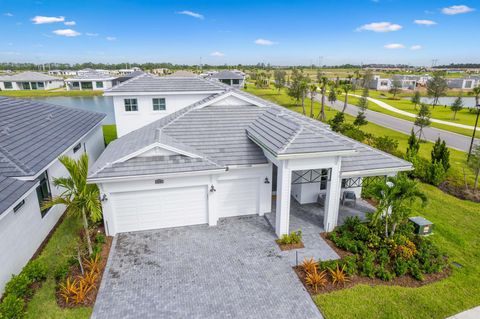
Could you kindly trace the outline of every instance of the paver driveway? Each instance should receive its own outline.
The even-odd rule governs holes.
[[[263,217],[253,216],[220,220],[218,227],[194,226],[121,234],[117,237],[97,299],[92,318],[305,318],[323,318],[293,271],[286,258],[281,256],[274,242],[275,236],[271,228]]]

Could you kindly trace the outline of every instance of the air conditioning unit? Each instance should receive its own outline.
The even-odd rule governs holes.
[[[416,217],[410,217],[409,220],[414,224],[415,228],[415,233],[423,236],[432,234],[433,230],[433,223],[422,217],[418,216]]]

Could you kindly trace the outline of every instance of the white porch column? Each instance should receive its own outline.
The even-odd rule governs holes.
[[[340,201],[341,188],[340,164],[338,159],[336,165],[331,168],[330,180],[327,185],[325,205],[324,228],[326,232],[330,232],[336,227],[338,218]]]
[[[291,180],[292,172],[285,161],[279,161],[279,165],[277,165],[277,181],[276,204],[276,214],[275,229],[277,236],[281,236],[289,233],[289,223],[290,207],[291,185]]]

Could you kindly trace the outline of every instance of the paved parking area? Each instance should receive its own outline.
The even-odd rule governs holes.
[[[292,269],[286,256],[282,256],[274,241],[276,236],[264,217],[252,216],[224,219],[220,221],[218,227],[194,226],[121,234],[117,236],[91,318],[300,318],[323,318],[317,308]]]

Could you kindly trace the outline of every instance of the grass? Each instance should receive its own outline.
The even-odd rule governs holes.
[[[61,90],[18,90],[14,91],[0,91],[0,96],[15,97],[25,98],[38,97],[56,97],[61,96],[70,97],[93,96],[101,96],[103,93],[103,91],[97,90],[82,91],[78,90],[73,91]]]
[[[55,289],[56,283],[54,277],[54,272],[57,265],[64,264],[68,259],[71,253],[75,251],[79,232],[82,227],[80,218],[67,215],[63,221],[55,231],[38,258],[43,259],[47,265],[49,270],[46,281],[39,290],[36,291],[32,299],[27,306],[27,312],[26,319],[33,319],[71,319],[85,319],[90,317],[92,309],[87,307],[82,307],[70,309],[62,309],[56,304]]]
[[[116,139],[117,138],[117,134],[116,125],[104,125],[102,126],[105,143],[107,145],[112,141]]]

